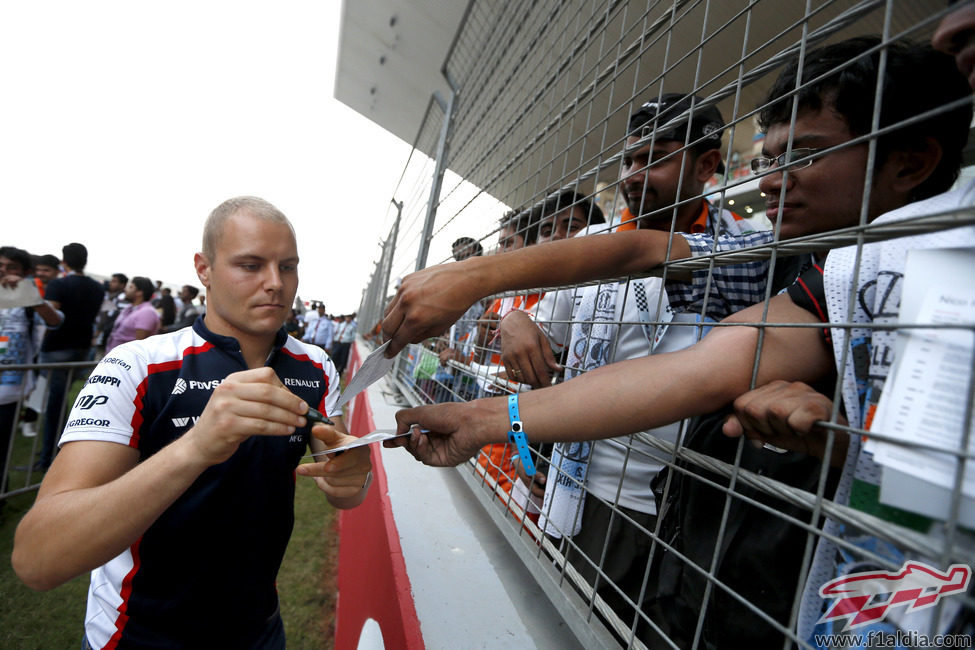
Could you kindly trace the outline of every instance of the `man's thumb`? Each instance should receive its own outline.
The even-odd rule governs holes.
[[[311,433],[329,447],[335,446],[340,443],[343,436],[334,426],[328,425],[321,423],[317,423],[312,426]]]

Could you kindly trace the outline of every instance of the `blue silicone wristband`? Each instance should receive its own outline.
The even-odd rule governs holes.
[[[523,429],[523,425],[521,421],[518,402],[519,393],[514,393],[509,396],[508,401],[508,407],[510,423],[510,429],[508,433],[508,438],[511,443],[516,445],[518,452],[527,476],[532,477],[535,473],[535,467]]]

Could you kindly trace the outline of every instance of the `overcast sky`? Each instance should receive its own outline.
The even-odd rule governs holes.
[[[59,256],[62,244],[76,240],[88,246],[91,273],[142,275],[174,285],[197,283],[191,258],[198,249],[203,220],[212,208],[230,196],[253,194],[271,201],[289,216],[298,233],[302,298],[324,298],[330,312],[354,311],[376,259],[390,197],[411,147],[332,98],[341,4],[338,0],[265,2],[212,0],[156,3],[125,1],[58,2],[4,2],[0,11],[0,78],[4,98],[0,107],[0,170],[3,193],[2,243]]]

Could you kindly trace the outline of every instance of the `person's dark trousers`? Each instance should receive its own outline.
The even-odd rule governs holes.
[[[590,585],[597,585],[595,590],[614,611],[627,627],[631,627],[639,615],[626,599],[639,604],[639,609],[647,613],[640,597],[650,555],[652,540],[645,531],[654,531],[657,516],[617,505],[618,514],[599,499],[591,495],[584,501],[581,531],[571,539],[576,548],[566,548],[566,557]],[[637,624],[637,636],[650,648],[663,647],[660,638],[641,618]],[[607,538],[609,539],[606,555],[599,570],[594,565],[600,565]],[[589,560],[579,557],[580,550]],[[629,641],[620,637],[623,642]]]
[[[332,360],[335,365],[337,370],[340,375],[344,372],[347,364],[351,346],[351,343],[346,343],[336,342],[333,347],[333,352],[331,355]]]
[[[50,370],[46,371],[48,383],[48,395],[45,413],[44,430],[44,437],[41,454],[37,464],[37,468],[46,471],[53,459],[56,444],[60,437],[61,427],[60,418],[68,386],[69,372],[73,378],[81,375],[77,370],[72,373],[66,370]],[[40,352],[40,363],[63,363],[89,360],[90,348]]]

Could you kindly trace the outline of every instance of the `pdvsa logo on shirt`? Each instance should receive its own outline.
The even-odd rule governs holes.
[[[206,390],[211,391],[221,384],[221,378],[203,382],[193,380],[187,381],[181,378],[178,378],[172,391],[172,395],[179,395],[184,393],[188,390]]]

